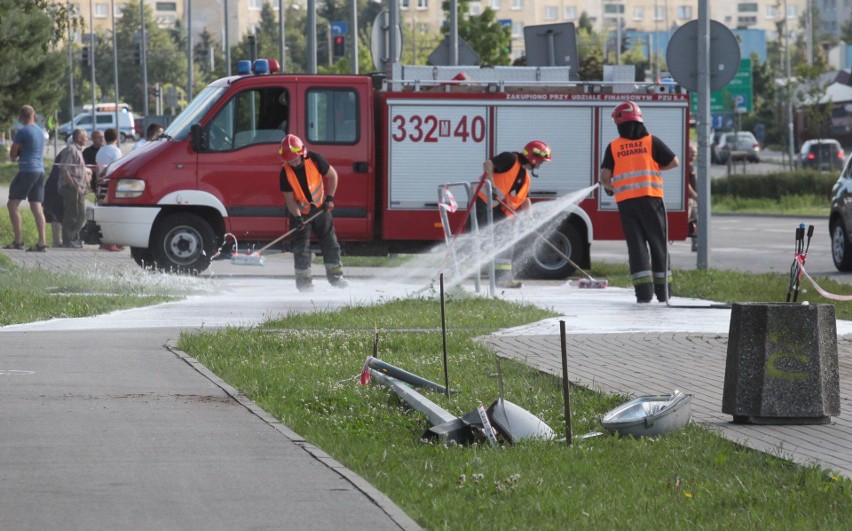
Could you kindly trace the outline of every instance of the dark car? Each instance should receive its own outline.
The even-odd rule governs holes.
[[[717,152],[719,163],[726,164],[729,160],[746,160],[756,163],[760,161],[759,153],[760,149],[760,145],[752,133],[744,131],[728,133],[724,134],[720,137]]]
[[[829,139],[813,139],[804,142],[800,151],[800,163],[803,168],[811,168],[826,171],[838,170],[842,167],[845,154],[840,144],[837,140]]]
[[[852,157],[849,157],[832,190],[832,199],[829,222],[829,228],[831,239],[832,258],[837,269],[845,272],[852,271],[852,245],[850,245],[850,236],[852,236]]]

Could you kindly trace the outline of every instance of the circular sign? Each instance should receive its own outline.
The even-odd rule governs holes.
[[[395,49],[396,53],[394,58],[389,58],[390,50],[389,35],[391,31],[389,20],[389,12],[383,9],[376,17],[373,23],[371,34],[371,51],[375,67],[379,71],[384,71],[387,62],[394,63],[399,62],[402,49],[402,34],[399,25],[395,27],[393,32],[395,39]]]
[[[682,86],[693,92],[698,92],[698,73],[697,69],[698,43],[698,20],[693,20],[686,23],[675,31],[670,40],[666,52],[666,59],[669,70],[676,81]],[[710,20],[710,42],[708,46],[710,50],[709,75],[711,92],[725,87],[735,76],[739,67],[741,55],[739,44],[736,37],[731,30],[718,21]]]

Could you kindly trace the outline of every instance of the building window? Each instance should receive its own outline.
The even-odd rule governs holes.
[[[790,19],[796,19],[798,16],[797,10],[797,6],[795,5],[787,5],[787,18]]]
[[[757,16],[738,16],[737,28],[744,28],[750,26],[757,25]]]
[[[176,6],[176,2],[157,2],[155,6],[155,11],[170,12],[176,12],[177,10]]]
[[[655,5],[654,10],[654,20],[657,21],[661,21],[665,20],[665,7],[660,5]]]
[[[569,6],[564,8],[564,18],[569,21],[572,21],[577,19],[577,11],[576,7],[572,6]]]
[[[420,10],[424,10],[428,9],[428,0],[417,0],[417,9]]]
[[[479,16],[481,13],[481,4],[477,3],[475,4],[471,4],[469,10],[469,14],[472,16]]]
[[[749,13],[754,12],[755,14],[758,10],[758,3],[739,3],[738,6],[738,12],[743,13]]]
[[[109,16],[109,4],[103,3],[98,3],[94,5],[94,11],[93,16],[96,18],[105,18]]]
[[[544,6],[544,19],[549,21],[557,19],[558,13],[558,8],[555,6]]]
[[[624,15],[624,4],[604,4],[604,11],[605,15],[613,16],[616,15]]]
[[[400,0],[400,8],[404,10],[405,10],[409,9],[410,5],[410,0]]]
[[[501,8],[501,0],[490,0],[490,5],[491,9],[495,11],[499,11]]]
[[[644,7],[642,6],[634,6],[633,9],[633,20],[636,21],[642,21],[644,18]]]
[[[773,5],[767,5],[766,8],[765,13],[765,17],[766,19],[775,20],[777,17],[777,6]]]
[[[262,0],[249,0],[248,10],[252,11],[260,11],[262,8]]]
[[[115,16],[116,18],[120,18],[123,16],[123,12],[125,7],[125,4],[116,4],[115,7]]]
[[[523,37],[524,24],[520,21],[512,21],[512,37],[516,37],[519,38]]]
[[[511,9],[514,10],[519,10],[523,9],[523,0],[511,0]]]
[[[677,18],[683,20],[692,20],[692,6],[678,6],[677,13]]]

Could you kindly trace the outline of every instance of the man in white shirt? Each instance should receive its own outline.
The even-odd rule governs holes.
[[[96,157],[96,163],[99,169],[99,175],[102,176],[105,174],[105,167],[122,156],[122,153],[117,144],[118,138],[118,134],[115,128],[108,128],[104,133],[105,144],[98,151]],[[96,185],[92,187],[96,190]]]
[[[122,153],[117,144],[119,135],[115,128],[108,128],[104,133],[104,139],[106,143],[98,151],[96,157],[96,163],[99,169],[99,177],[106,176],[106,168],[108,165],[121,157]],[[115,245],[109,245],[101,244],[100,249],[114,252],[123,250],[123,248]],[[93,185],[93,188],[97,194],[97,185]]]

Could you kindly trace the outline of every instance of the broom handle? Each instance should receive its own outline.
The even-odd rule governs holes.
[[[271,247],[284,239],[300,229],[300,227],[296,227],[291,229],[257,251],[256,254],[260,254]],[[308,223],[323,213],[323,209],[319,209],[318,211],[306,219],[303,223]]]
[[[531,230],[545,243],[551,247],[555,252],[569,263],[573,267],[584,275],[589,280],[595,280],[590,275],[581,268],[569,257],[550,241],[540,232],[536,229]],[[505,208],[515,215],[519,214],[512,206],[508,204],[501,198],[497,197],[497,201]]]

